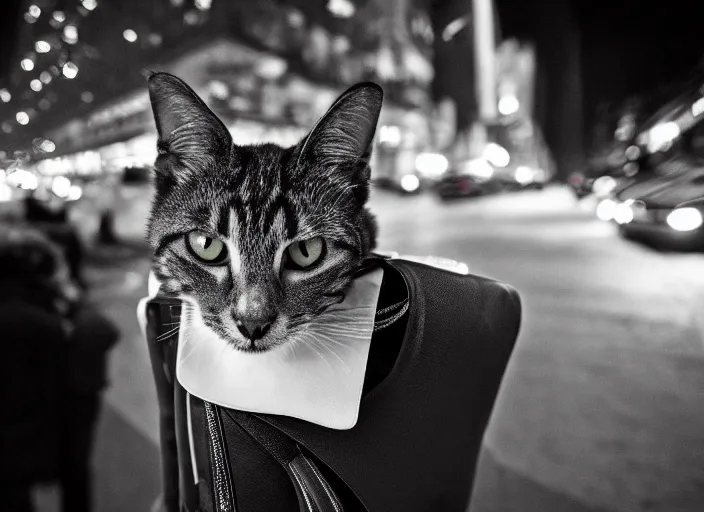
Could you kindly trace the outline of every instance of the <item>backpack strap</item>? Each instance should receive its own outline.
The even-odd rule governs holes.
[[[180,504],[181,500],[179,478],[180,480],[176,428],[175,379],[171,370],[174,366],[176,351],[176,340],[174,335],[177,331],[172,328],[170,315],[165,318],[164,303],[152,300],[146,303],[146,336],[157,393],[159,406],[160,426],[160,449],[162,460],[163,509],[168,512],[176,512],[181,509]],[[179,304],[167,304],[167,307],[175,307]]]
[[[234,410],[225,410],[227,414],[283,467],[289,476],[297,493],[301,512],[343,512],[343,507],[333,489],[312,460],[303,453],[298,444],[282,432],[263,420],[252,414]]]

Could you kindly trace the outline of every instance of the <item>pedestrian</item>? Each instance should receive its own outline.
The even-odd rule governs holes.
[[[3,510],[28,512],[32,510],[31,487],[39,483],[58,481],[61,488],[61,511],[66,512],[89,512],[92,508],[91,456],[102,393],[107,383],[106,355],[119,338],[119,330],[86,300],[86,294],[74,281],[63,251],[40,231],[27,224],[0,224],[0,330],[4,354],[0,368],[0,391],[6,420],[0,426],[0,486],[3,498]]]
[[[77,306],[71,320],[73,327],[68,339],[68,349],[66,355],[66,373],[65,392],[62,403],[62,441],[59,453],[59,479],[62,490],[62,511],[67,512],[88,512],[92,509],[92,475],[91,464],[94,440],[102,397],[102,393],[107,384],[106,357],[110,349],[119,340],[119,331],[113,323],[83,299]]]
[[[39,232],[23,225],[0,224],[0,341],[4,355],[0,360],[0,402],[3,408],[3,420],[0,424],[0,486],[2,492],[3,510],[26,512],[32,511],[31,489],[36,483],[53,480],[57,472],[60,423],[60,401],[66,349],[68,345],[69,327],[66,317],[75,293],[67,279],[68,272],[60,251]]]

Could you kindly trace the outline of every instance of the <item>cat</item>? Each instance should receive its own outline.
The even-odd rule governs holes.
[[[380,86],[369,82],[354,85],[341,95],[301,142],[287,149],[274,144],[236,146],[224,124],[183,80],[161,71],[148,76],[148,87],[158,135],[158,154],[155,164],[155,192],[147,228],[147,238],[153,249],[153,269],[165,293],[180,298],[199,314],[203,323],[235,349],[247,352],[264,352],[284,344],[330,306],[342,301],[356,271],[376,246],[377,223],[366,205],[369,196],[370,178],[369,158],[384,95]]]

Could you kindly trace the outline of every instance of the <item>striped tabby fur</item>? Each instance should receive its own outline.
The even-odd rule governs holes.
[[[148,226],[148,239],[154,250],[154,269],[166,292],[182,298],[211,330],[241,351],[265,351],[283,343],[331,305],[341,301],[360,262],[374,248],[376,232],[374,219],[365,206],[370,191],[368,158],[382,101],[382,90],[373,83],[358,84],[341,95],[304,140],[289,149],[272,144],[235,146],[227,129],[186,84],[172,75],[157,72],[149,77],[149,90],[159,137],[159,155],[155,164],[155,195]],[[224,243],[230,259],[219,265],[202,264],[187,248],[187,235],[196,230]],[[319,263],[305,270],[288,267],[288,247],[294,242],[322,237],[327,251]],[[258,336],[250,335],[259,327]]]

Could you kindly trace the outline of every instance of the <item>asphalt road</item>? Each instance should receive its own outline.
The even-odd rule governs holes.
[[[473,273],[495,277],[516,287],[523,297],[524,317],[522,331],[486,436],[471,511],[704,511],[704,255],[660,253],[620,240],[610,225],[601,222],[575,204],[563,189],[550,190],[444,204],[427,195],[401,197],[377,191],[371,203],[381,225],[380,248],[413,254],[433,254],[465,261]],[[107,394],[96,450],[98,512],[148,510],[159,489],[156,404],[146,349],[137,329],[134,312],[137,299],[146,292],[147,252],[136,244],[127,249],[99,251],[90,272],[97,300],[124,331],[124,338],[111,357],[112,385]],[[137,239],[143,228],[144,197],[133,191],[118,222],[123,237]]]

